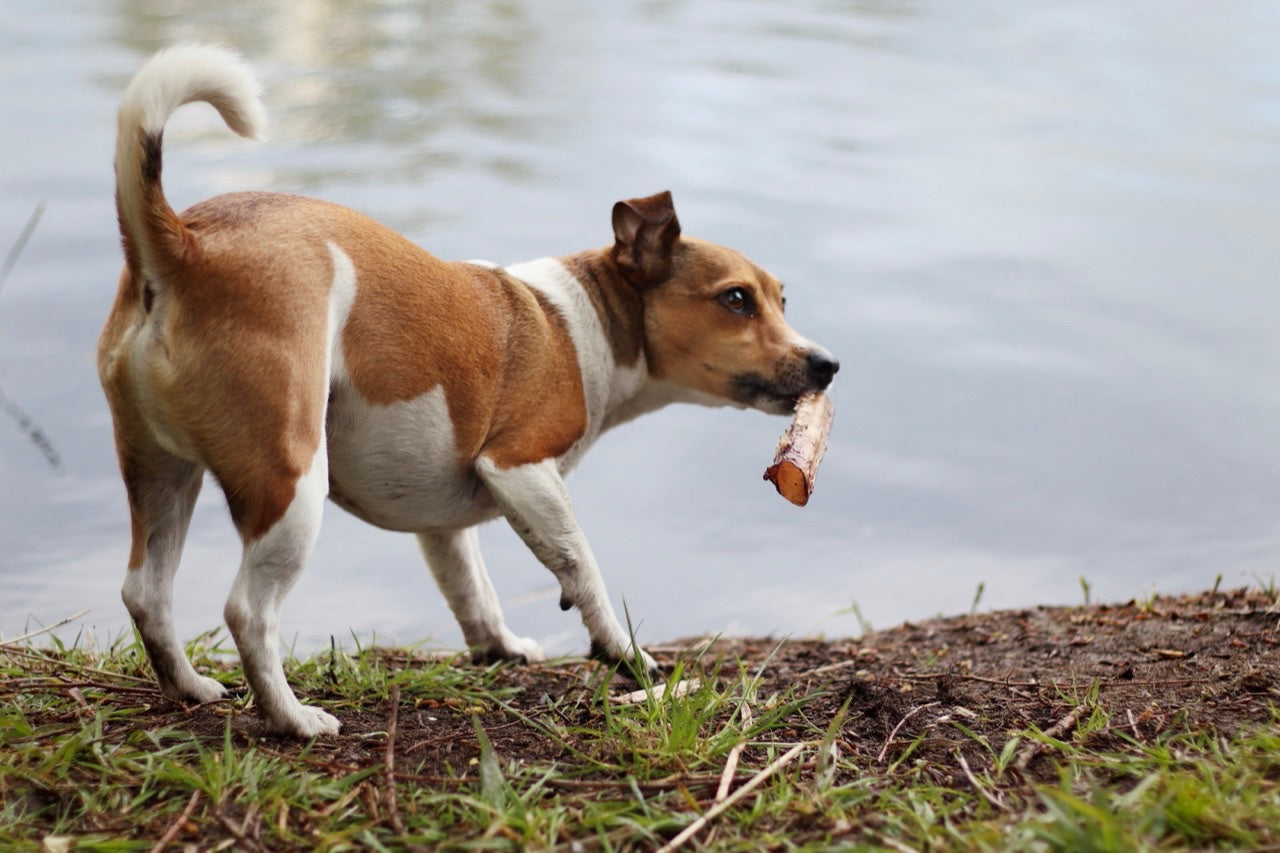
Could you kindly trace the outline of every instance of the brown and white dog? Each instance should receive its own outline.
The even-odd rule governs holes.
[[[506,267],[441,261],[390,230],[351,210],[318,200],[273,193],[222,194],[176,215],[165,199],[161,183],[162,130],[173,111],[186,102],[209,102],[238,135],[257,137],[265,119],[253,73],[235,55],[216,47],[184,46],[161,51],[136,74],[120,104],[115,162],[117,206],[126,264],[99,346],[99,373],[110,405],[132,521],[132,544],[123,594],[164,694],[182,702],[206,702],[224,694],[223,685],[193,671],[172,622],[172,583],[204,471],[217,478],[243,543],[243,559],[223,612],[268,729],[301,737],[338,732],[338,719],[297,699],[282,673],[277,630],[279,613],[316,540],[325,496],[372,525],[417,534],[428,564],[476,656],[542,660],[539,645],[508,630],[478,549],[475,524],[502,514],[560,583],[562,608],[578,607],[595,652],[619,661],[639,654],[611,607],[597,564],[573,513],[562,479],[603,430],[674,401],[738,405],[786,415],[801,393],[827,387],[838,367],[831,355],[787,326],[779,281],[735,251],[681,234],[669,193],[617,203],[612,211],[613,245]]]

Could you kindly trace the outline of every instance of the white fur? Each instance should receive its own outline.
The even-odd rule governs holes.
[[[318,537],[328,480],[325,450],[320,446],[308,471],[297,481],[295,495],[284,515],[262,536],[245,544],[241,565],[224,608],[224,617],[239,651],[246,674],[269,730],[305,737],[338,733],[341,723],[322,709],[301,704],[285,679],[279,652],[278,623],[284,599],[302,572]]]
[[[568,493],[553,459],[504,469],[484,456],[476,462],[476,470],[497,501],[511,526],[546,567],[554,573],[562,588],[562,601],[577,607],[594,647],[617,660],[629,660],[635,652],[630,638],[620,624],[610,602],[601,573],[585,536],[575,518]],[[644,666],[651,670],[657,666],[647,653],[639,651]]]
[[[215,700],[225,694],[225,688],[214,679],[198,675],[191,665],[177,636],[172,613],[173,583],[192,514],[202,484],[203,468],[175,460],[164,476],[154,476],[149,491],[136,507],[146,528],[154,532],[148,539],[142,565],[128,570],[122,589],[122,598],[133,619],[146,648],[162,692],[173,700],[197,703]]]
[[[328,358],[327,386],[336,381],[344,382],[348,379],[340,338],[356,296],[356,271],[350,256],[333,242],[326,242],[333,268],[329,299]]]
[[[534,639],[518,637],[506,627],[500,603],[483,561],[475,527],[458,530],[423,533],[419,534],[420,547],[434,577],[462,630],[465,642],[482,658],[514,659],[519,658],[532,662],[545,661],[545,654]]]
[[[559,311],[566,322],[575,348],[584,388],[588,413],[588,425],[584,443],[588,445],[598,437],[610,412],[619,404],[634,397],[646,381],[648,373],[642,353],[635,366],[618,367],[598,314],[585,288],[558,259],[545,258],[506,267],[507,272],[543,294]]]
[[[469,526],[494,517],[498,512],[484,491],[458,473],[453,429],[442,386],[413,399],[381,406],[366,402],[353,387],[334,384],[328,438],[331,470],[336,488],[332,499],[346,510],[382,528],[410,532],[450,530]]]

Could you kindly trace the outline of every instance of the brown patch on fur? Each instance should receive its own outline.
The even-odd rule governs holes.
[[[292,501],[297,480],[311,466],[322,435],[328,287],[333,273],[323,242],[297,238],[316,227],[307,223],[333,206],[302,204],[288,197],[245,194],[218,197],[197,205],[183,215],[183,252],[168,258],[167,269],[153,283],[157,290],[151,313],[144,312],[135,275],[127,269],[98,347],[100,372],[121,443],[140,444],[139,453],[119,451],[126,484],[166,458],[188,458],[207,466],[222,484],[235,524],[246,542],[260,537],[278,521]],[[138,433],[156,437],[147,442],[129,437]],[[135,542],[132,565],[141,545]],[[279,216],[285,209],[301,214]]]
[[[441,261],[394,232],[361,217],[361,226],[335,240],[351,257],[357,271],[357,295],[341,339],[348,372],[357,391],[370,403],[384,405],[413,399],[442,385],[455,435],[459,464],[468,468],[482,452],[504,468],[562,454],[586,432],[585,396],[576,356],[565,320],[542,296],[501,270]]]

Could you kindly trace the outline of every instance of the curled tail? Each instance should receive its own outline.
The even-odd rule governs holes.
[[[251,69],[233,52],[215,46],[181,45],[159,51],[136,73],[124,94],[119,110],[115,163],[117,213],[128,267],[137,274],[159,277],[160,272],[181,259],[189,239],[187,231],[166,200],[161,185],[163,130],[172,113],[184,104],[203,100],[215,107],[231,130],[244,137],[259,138],[265,125],[265,113],[260,97],[260,87]]]

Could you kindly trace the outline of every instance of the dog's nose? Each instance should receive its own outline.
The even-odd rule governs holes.
[[[829,353],[824,350],[819,349],[810,352],[807,357],[808,368],[811,377],[820,389],[825,389],[830,383],[834,375],[839,369],[839,362]]]

